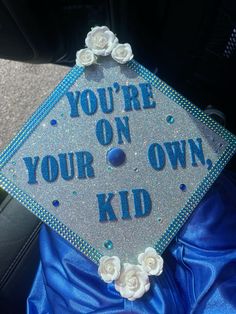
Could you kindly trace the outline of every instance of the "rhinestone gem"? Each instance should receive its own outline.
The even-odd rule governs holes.
[[[186,192],[187,188],[185,184],[180,184],[180,190],[184,192],[185,190]]]
[[[126,158],[125,152],[120,148],[112,148],[112,149],[108,151],[107,155],[107,159],[112,166],[116,167],[120,166],[125,162]]]
[[[53,119],[50,121],[50,123],[52,126],[56,126],[57,124],[57,120]]]
[[[173,124],[174,122],[174,117],[170,115],[168,115],[166,119],[167,123],[169,124]]]
[[[54,207],[58,207],[60,204],[61,203],[57,200],[53,200],[52,204],[53,204]]]
[[[113,247],[113,242],[110,240],[106,240],[104,243],[104,247],[109,250],[111,250]]]

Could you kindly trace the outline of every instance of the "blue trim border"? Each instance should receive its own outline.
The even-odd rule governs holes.
[[[64,224],[58,220],[55,216],[51,214],[28,195],[20,189],[14,184],[4,176],[0,173],[0,183],[4,190],[5,190],[20,202],[24,206],[27,208],[46,224],[48,225],[58,233],[65,239],[69,241],[69,242],[83,253],[89,258],[93,261],[98,264],[99,260],[102,256],[99,252],[69,228]]]
[[[158,253],[162,254],[165,249],[184,223],[211,186],[223,169],[236,150],[236,137],[204,113],[198,108],[136,61],[132,60],[126,65],[165,95],[176,102],[179,105],[223,138],[228,144],[224,151],[186,203],[184,207],[180,210],[178,214],[170,224],[162,236],[154,246]],[[9,180],[0,172],[0,184],[3,188],[37,216],[44,222],[51,227],[94,262],[98,264],[102,254],[61,222],[53,215],[35,201],[28,195]],[[3,152],[0,156],[0,171],[32,133],[38,125],[58,102],[65,93],[84,72],[84,67],[74,66],[71,70],[59,84],[46,100],[35,112]]]
[[[128,67],[134,71],[162,93],[174,101],[175,103],[183,108],[204,124],[225,140],[228,144],[226,148],[217,161],[209,171],[207,175],[203,179],[197,188],[193,193],[184,206],[170,224],[164,233],[154,246],[158,253],[162,254],[163,252],[186,221],[192,212],[196,207],[207,192],[233,155],[235,154],[236,150],[236,136],[235,136],[202,111],[188,100],[163,81],[153,74],[143,66],[136,61],[133,60],[128,63]]]
[[[38,217],[41,220],[52,228],[88,257],[97,264],[102,255],[93,247],[65,225],[35,201],[31,197],[21,190],[1,173],[1,170],[17,151],[32,133],[39,124],[59,101],[63,97],[66,92],[84,72],[84,68],[82,67],[74,66],[49,96],[34,113],[24,125],[17,135],[13,139],[10,143],[0,155],[0,186]]]
[[[83,67],[74,66],[68,73],[49,96],[34,113],[24,125],[17,135],[13,139],[0,155],[0,171],[4,166],[11,158],[17,151],[34,130],[37,126],[46,116],[56,104],[64,95],[65,93],[82,74],[84,71]]]

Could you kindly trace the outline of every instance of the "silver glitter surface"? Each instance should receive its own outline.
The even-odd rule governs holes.
[[[68,67],[50,64],[32,64],[12,61],[0,59],[0,93],[1,97],[0,102],[0,110],[1,114],[0,119],[0,150],[2,150],[9,142],[12,138],[20,129],[23,124],[28,118],[37,108],[41,102],[45,99],[65,75],[68,71]]]
[[[153,143],[163,144],[165,142],[202,138],[205,158],[215,162],[225,148],[227,143],[202,123],[194,118],[182,108],[158,90],[153,87],[153,97],[157,104],[155,109],[150,109],[124,112],[124,101],[122,92],[114,93],[115,111],[109,114],[103,114],[99,106],[95,115],[87,116],[79,105],[80,116],[76,118],[70,118],[70,108],[67,98],[63,97],[34,131],[3,169],[3,174],[46,209],[103,254],[119,256],[122,261],[136,262],[137,255],[147,247],[154,245],[206,175],[208,171],[207,166],[202,166],[198,160],[198,168],[191,165],[190,151],[186,142],[186,167],[173,170],[167,160],[165,168],[161,171],[154,170],[149,164],[147,154],[149,146]],[[48,183],[43,180],[39,164],[37,175],[38,184],[28,185],[28,174],[23,160],[25,156],[39,156],[41,161],[45,155],[52,155],[58,159],[58,153],[64,153],[84,151],[90,151],[94,159],[93,165],[95,173],[95,178],[80,179],[76,178],[67,182],[59,176],[56,182]],[[69,90],[82,92],[85,88],[91,88],[96,94],[96,89],[102,87],[113,87],[113,83],[117,82],[121,85],[144,83],[144,80],[126,66],[121,66],[107,57],[99,64],[86,69],[84,73]],[[114,192],[115,194],[112,204],[118,220],[114,222],[99,223],[99,214],[96,194]],[[131,191],[136,188],[146,189],[149,193],[152,201],[152,210],[149,216],[142,218],[135,218],[133,197]],[[110,145],[104,146],[100,145],[96,137],[95,126],[98,119],[106,119],[110,121],[114,132],[113,141]],[[114,117],[128,116],[131,136],[131,143],[117,144],[117,134],[115,130]],[[114,147],[120,147],[126,152],[126,163],[120,167],[114,168],[108,165],[106,158],[107,151]],[[119,193],[122,189],[129,192],[129,206],[132,219],[128,220],[121,220]],[[110,251],[104,247],[105,240],[112,240],[113,247]],[[174,123],[169,125],[165,119],[170,115],[174,117]],[[60,201],[60,206],[54,207],[51,202],[56,199]],[[188,187],[184,193],[178,186],[183,183]],[[51,126],[50,122],[53,118],[57,120],[57,126]]]

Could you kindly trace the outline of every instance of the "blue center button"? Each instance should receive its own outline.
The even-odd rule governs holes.
[[[113,148],[107,152],[107,160],[112,166],[117,167],[121,166],[126,160],[126,155],[124,151],[120,148]]]

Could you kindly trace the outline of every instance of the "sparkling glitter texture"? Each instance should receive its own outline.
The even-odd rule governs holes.
[[[83,69],[74,66],[71,72],[63,81],[60,86],[34,115],[15,140],[2,154],[0,160],[2,167],[1,184],[4,188],[61,235],[95,262],[99,260],[102,254],[119,256],[122,262],[136,262],[137,255],[147,247],[154,246],[160,254],[163,251],[211,185],[235,150],[235,138],[171,88],[133,60],[127,65],[120,65],[107,57],[100,59],[100,64]],[[58,161],[58,154],[81,151],[80,150],[90,151],[93,156],[94,177],[80,180],[76,173],[73,179],[65,181],[60,175],[54,183],[45,182],[40,172],[41,164],[37,170],[37,186],[28,184],[28,177],[23,157],[28,156],[39,156],[40,162],[45,155],[52,155]],[[165,166],[161,171],[154,170],[149,163],[147,153],[151,144],[157,143],[163,147],[163,142],[187,140],[201,138],[207,164],[192,167],[190,151],[186,148],[186,168],[179,167],[175,170],[171,168],[169,160],[166,155]],[[87,117],[79,106],[79,117],[71,119],[70,108],[65,93],[68,89],[73,92],[80,91],[90,88],[95,92],[102,87],[113,87],[114,112],[104,115],[99,106],[96,115]],[[124,101],[121,86],[136,85],[148,82],[152,84],[153,98],[157,105],[155,109],[124,111]],[[115,117],[128,117],[131,136],[131,142],[124,141],[119,147],[125,152],[126,162],[120,167],[109,166],[106,156],[108,151],[118,145],[118,137],[114,125]],[[135,219],[133,188],[147,190],[153,203],[150,214],[144,218]],[[99,223],[98,193],[113,194],[112,205],[118,220],[111,222]],[[113,140],[109,145],[105,146],[99,144],[96,138],[95,126],[98,119],[107,119],[113,128]],[[126,220],[122,219],[121,201],[119,191],[126,191],[129,211],[131,219]],[[16,174],[18,179],[13,182],[9,164],[12,160],[17,161]],[[113,246],[111,253],[105,246],[106,239],[110,240]],[[60,200],[60,211],[51,205],[53,201]],[[167,118],[173,112],[174,122],[170,127]],[[183,194],[180,189],[181,181],[188,187]],[[51,120],[61,121],[52,127]],[[78,190],[78,200],[73,192]],[[209,170],[208,159],[212,164]],[[63,119],[60,113],[64,113]]]

